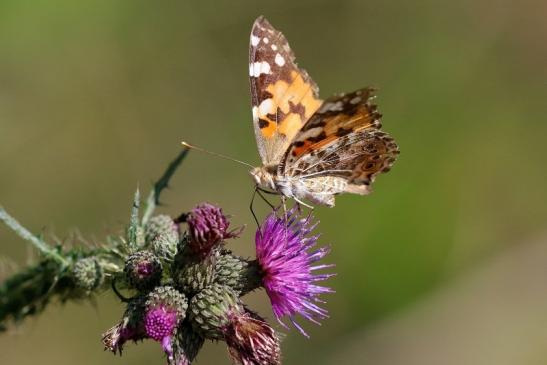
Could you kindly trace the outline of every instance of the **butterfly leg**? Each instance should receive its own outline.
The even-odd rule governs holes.
[[[296,204],[302,205],[312,210],[314,210],[314,207],[302,201],[295,197],[294,196],[294,200],[298,203]]]
[[[269,205],[272,210],[275,210],[275,207],[266,199],[262,193],[277,195],[276,193],[273,193],[266,190],[264,190],[257,186],[255,190],[262,199]]]
[[[286,197],[282,195],[281,197],[283,209],[285,223],[286,222],[288,221],[287,210],[286,201]]]
[[[256,215],[253,208],[254,200],[256,195],[258,191],[258,186],[257,188],[256,186],[251,199],[249,208],[254,219],[257,225],[257,227],[260,227],[260,225]]]

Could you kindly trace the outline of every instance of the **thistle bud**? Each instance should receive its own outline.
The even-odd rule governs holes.
[[[170,216],[166,215],[158,215],[151,218],[147,223],[145,227],[145,239],[147,244],[151,244],[154,239],[161,234],[169,236],[168,240],[170,241],[178,242],[179,236],[179,227]]]
[[[180,322],[185,318],[188,305],[186,297],[181,293],[172,287],[167,286],[158,287],[149,294],[145,305],[144,326],[147,336],[161,343],[163,349],[171,360],[173,358],[173,337],[176,329]]]
[[[177,288],[186,293],[194,294],[207,287],[213,282],[215,275],[215,257],[213,256],[206,257],[202,259],[199,256],[191,255],[181,255],[177,258],[176,265],[177,269],[175,273],[175,281]]]
[[[139,251],[129,256],[126,262],[124,271],[128,281],[131,286],[139,290],[149,290],[160,283],[162,275],[162,268],[160,260],[150,251],[142,250],[144,251]]]
[[[71,272],[73,280],[76,286],[81,289],[87,291],[91,291],[98,288],[103,284],[105,275],[103,269],[99,263],[96,257],[88,257],[76,261],[72,268]]]
[[[194,296],[190,302],[189,309],[189,316],[195,330],[208,339],[223,339],[224,334],[223,328],[229,324],[231,313],[243,311],[243,306],[239,301],[237,295],[232,289],[227,286],[215,284],[202,290]]]
[[[221,208],[215,206],[207,203],[203,203],[191,210],[186,219],[188,225],[190,238],[189,246],[193,252],[202,256],[209,255],[214,248],[219,246],[223,240],[237,236],[242,230],[228,232],[229,222],[227,218],[223,213]]]
[[[165,232],[158,235],[152,239],[151,244],[151,248],[154,253],[161,259],[170,261],[173,260],[177,252],[178,237],[170,233],[165,233]]]
[[[217,258],[215,266],[215,283],[226,285],[230,287],[241,295],[245,294],[260,287],[262,282],[262,276],[260,272],[260,267],[256,261],[250,261],[234,255],[227,251],[223,251]]]

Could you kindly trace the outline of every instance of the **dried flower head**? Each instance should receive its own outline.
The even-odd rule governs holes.
[[[136,341],[144,339],[146,336],[142,321],[144,313],[144,301],[142,297],[137,297],[129,302],[125,312],[120,322],[111,328],[102,335],[102,340],[105,350],[110,350],[115,354],[117,353],[122,354],[123,347],[126,342],[131,340],[136,342]]]
[[[232,312],[230,315],[230,321],[228,325],[224,327],[224,338],[228,346],[229,352],[234,362],[244,365],[252,365],[256,364],[267,365],[276,365],[280,364],[280,356],[281,352],[279,339],[273,328],[263,319],[256,314],[248,310],[241,312]]]
[[[313,264],[328,254],[330,248],[326,247],[311,250],[317,244],[318,235],[309,235],[317,224],[311,224],[312,216],[301,218],[298,210],[294,208],[287,213],[287,217],[278,217],[275,212],[269,215],[257,231],[255,236],[257,260],[260,266],[263,277],[262,283],[270,299],[274,315],[282,325],[287,327],[280,319],[287,315],[293,324],[303,335],[308,336],[301,326],[296,323],[294,318],[297,313],[315,323],[319,324],[318,319],[328,318],[328,312],[315,303],[322,301],[317,297],[321,294],[333,292],[330,288],[320,286],[315,283],[324,280],[335,274],[315,274],[316,270],[330,267],[333,265],[315,265]]]

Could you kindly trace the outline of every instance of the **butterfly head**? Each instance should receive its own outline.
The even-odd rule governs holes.
[[[274,178],[274,169],[265,166],[261,167],[256,167],[251,170],[250,173],[253,178],[255,182],[259,187],[267,189],[276,190],[276,186]]]

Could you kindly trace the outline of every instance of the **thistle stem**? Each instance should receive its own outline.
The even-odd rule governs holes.
[[[59,263],[64,267],[68,266],[69,262],[59,254],[43,240],[39,238],[24,227],[14,218],[10,215],[0,206],[0,221],[4,222],[11,229],[23,239],[29,242],[43,255],[51,258]]]
[[[189,151],[189,148],[184,148],[178,155],[169,165],[161,177],[154,185],[146,200],[144,212],[141,223],[142,225],[146,224],[152,215],[156,207],[160,204],[159,199],[161,193],[164,189],[168,187],[169,181],[176,171],[186,156]]]
[[[137,233],[139,222],[138,223],[139,217],[140,197],[140,193],[138,187],[134,196],[133,206],[132,204],[130,223],[128,238],[129,242],[129,246],[131,250],[135,250],[137,247]]]

